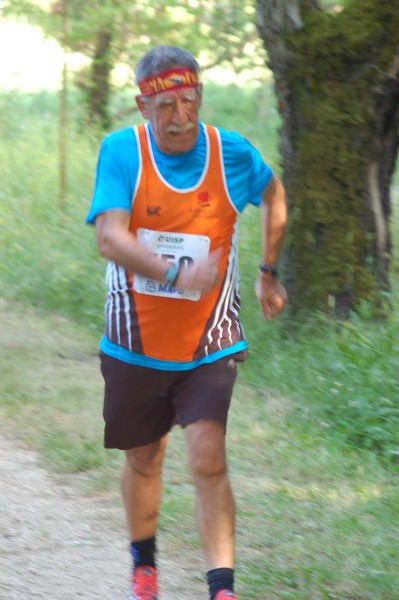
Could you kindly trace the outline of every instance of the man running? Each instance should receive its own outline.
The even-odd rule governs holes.
[[[94,197],[87,221],[95,224],[99,252],[107,261],[106,331],[101,343],[101,365],[105,383],[104,414],[106,447],[124,450],[126,459],[122,477],[122,491],[130,539],[133,568],[130,600],[155,600],[159,598],[156,556],[156,536],[161,497],[161,472],[169,429],[177,422],[185,429],[188,463],[196,491],[196,514],[199,535],[205,557],[210,600],[234,600],[234,501],[228,477],[225,444],[227,418],[238,362],[246,359],[247,345],[239,318],[238,239],[239,216],[248,203],[260,206],[262,248],[255,290],[265,319],[272,319],[280,313],[288,299],[276,271],[288,214],[283,186],[252,145],[239,135],[199,122],[202,93],[198,63],[188,50],[162,45],[151,49],[137,64],[135,72],[139,91],[136,102],[147,123],[113,133],[104,140],[99,156]]]

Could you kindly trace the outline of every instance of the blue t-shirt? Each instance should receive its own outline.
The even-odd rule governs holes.
[[[97,166],[95,188],[91,207],[86,220],[90,223],[94,223],[96,216],[103,212],[119,209],[131,212],[131,204],[137,178],[139,162],[136,138],[132,127],[109,134],[101,145]],[[259,152],[244,138],[237,133],[218,128],[221,138],[227,187],[232,201],[240,213],[248,203],[260,205],[262,193],[272,179],[272,172],[269,166],[265,164]],[[206,139],[202,123],[196,144],[190,151],[177,155],[163,153],[156,146],[150,127],[151,142],[156,163],[163,177],[171,185],[179,189],[186,189],[194,186],[202,174],[206,158]]]

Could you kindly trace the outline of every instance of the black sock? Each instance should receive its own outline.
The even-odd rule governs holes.
[[[229,568],[219,568],[208,571],[207,576],[208,583],[210,595],[210,600],[214,600],[215,597],[218,591],[226,589],[234,591],[234,570]]]
[[[134,568],[141,566],[145,566],[156,567],[155,561],[156,545],[155,537],[151,537],[151,538],[143,540],[137,541],[132,541],[130,547],[133,560],[133,564]]]

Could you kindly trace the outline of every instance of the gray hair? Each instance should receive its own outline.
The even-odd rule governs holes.
[[[152,75],[155,75],[169,69],[180,67],[191,68],[195,73],[199,74],[200,67],[197,61],[191,53],[184,49],[177,47],[165,45],[158,45],[149,50],[138,62],[135,68],[135,73],[136,83]]]

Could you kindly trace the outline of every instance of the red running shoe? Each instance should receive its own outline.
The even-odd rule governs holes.
[[[155,568],[147,566],[141,566],[135,568],[132,579],[132,591],[127,600],[158,600],[158,587],[157,572]]]
[[[230,590],[226,589],[227,590],[222,590],[217,593],[215,597],[215,600],[238,600],[234,592]]]

